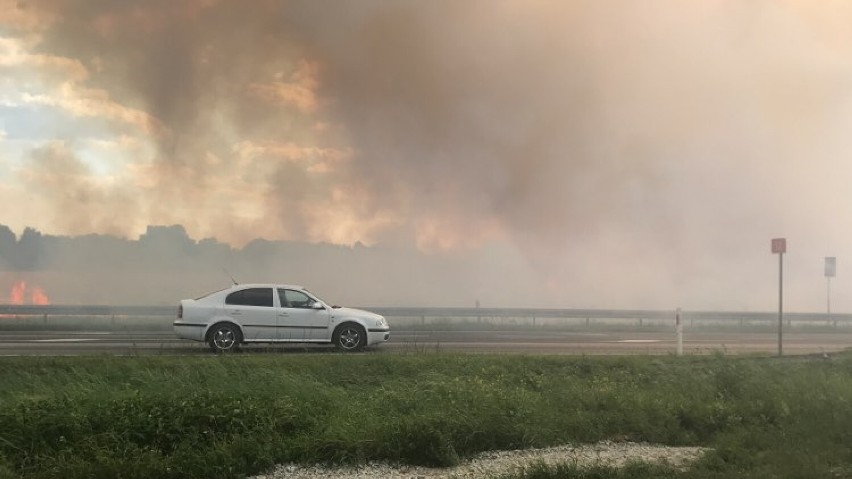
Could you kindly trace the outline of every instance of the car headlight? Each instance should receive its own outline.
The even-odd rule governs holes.
[[[381,317],[376,320],[376,326],[379,327],[386,327],[387,325],[386,321],[384,317]]]

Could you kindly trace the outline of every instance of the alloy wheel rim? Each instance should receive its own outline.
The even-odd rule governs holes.
[[[343,331],[340,336],[340,342],[341,346],[345,349],[351,349],[355,348],[358,344],[359,340],[359,336],[358,331],[350,328]]]
[[[233,345],[235,341],[234,334],[233,332],[227,329],[222,329],[217,331],[214,335],[214,343],[216,347],[223,350],[230,349]]]

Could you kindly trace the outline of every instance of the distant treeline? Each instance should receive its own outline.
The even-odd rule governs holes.
[[[45,290],[54,304],[171,304],[176,300],[227,286],[232,275],[240,283],[273,282],[303,285],[332,301],[356,304],[427,306],[472,306],[477,298],[495,305],[483,290],[503,296],[502,289],[509,285],[497,275],[482,275],[482,266],[491,264],[490,271],[507,264],[505,256],[467,255],[451,253],[431,254],[414,249],[388,246],[341,245],[255,239],[239,249],[211,238],[196,240],[190,237],[182,225],[150,226],[137,240],[97,234],[75,236],[49,235],[27,227],[19,237],[8,227],[0,225],[0,302],[4,302],[4,293],[14,281],[24,280]],[[528,284],[514,288],[514,298],[526,296]]]
[[[190,263],[211,261],[224,265],[231,264],[235,261],[250,260],[264,261],[291,248],[302,250],[308,245],[299,247],[297,243],[281,241],[254,240],[241,249],[236,249],[213,238],[198,240],[191,239],[182,225],[160,226],[148,226],[147,231],[135,240],[108,235],[94,234],[74,236],[48,235],[28,226],[19,237],[7,225],[0,225],[0,270],[14,271],[66,270],[71,266],[91,266],[106,262],[115,265],[133,263],[134,267],[158,269],[165,262],[172,266],[186,267]],[[309,245],[311,249],[333,250],[350,248],[325,244]]]

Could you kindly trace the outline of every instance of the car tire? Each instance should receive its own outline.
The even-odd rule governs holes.
[[[208,343],[213,351],[217,353],[226,353],[235,351],[238,348],[242,338],[239,329],[234,325],[226,323],[221,323],[213,326],[208,333]]]
[[[340,351],[347,352],[355,352],[360,351],[366,346],[367,338],[366,332],[362,326],[352,323],[348,323],[340,326],[336,329],[333,335],[333,343]]]

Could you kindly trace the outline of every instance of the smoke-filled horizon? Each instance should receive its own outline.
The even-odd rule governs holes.
[[[190,237],[182,225],[150,226],[136,240],[107,235],[62,236],[48,235],[29,227],[19,235],[0,223],[0,304],[62,304],[165,305],[226,287],[234,280],[243,283],[300,284],[334,304],[386,306],[482,306],[500,307],[538,304],[542,296],[532,289],[534,282],[532,272],[508,252],[494,262],[495,255],[445,252],[427,255],[412,248],[355,245],[351,247],[325,243],[255,240],[240,248],[233,248],[212,238],[197,240]],[[511,278],[501,276],[504,267],[516,272]]]
[[[822,257],[838,256],[835,307],[852,308],[843,266],[852,255],[852,202],[849,194],[852,97],[852,5],[843,2],[763,1],[748,2],[470,1],[395,2],[387,1],[337,2],[196,0],[166,1],[6,0],[0,5],[0,199],[5,205],[0,221],[21,232],[27,225],[55,236],[109,235],[129,239],[141,236],[151,224],[181,224],[192,238],[213,238],[239,249],[257,239],[395,248],[421,264],[447,257],[464,258],[468,277],[500,276],[529,303],[565,306],[772,309],[778,260],[768,252],[771,237],[788,237],[788,303],[792,309],[819,310],[826,303]],[[404,283],[393,285],[388,294],[416,296]],[[448,268],[443,280],[450,290],[459,272]],[[367,267],[358,281],[378,281]]]
[[[735,275],[749,275],[747,268],[702,278],[705,295],[691,292],[676,299],[652,292],[661,290],[659,284],[623,290],[616,284],[621,271],[612,271],[613,285],[594,283],[594,276],[576,276],[576,289],[569,291],[543,283],[540,274],[519,252],[494,245],[485,250],[424,252],[413,247],[346,245],[255,239],[239,249],[211,238],[193,239],[181,225],[150,226],[135,240],[110,235],[54,236],[27,227],[20,235],[0,223],[0,304],[72,304],[167,305],[228,286],[233,279],[242,283],[279,283],[304,285],[332,303],[351,305],[436,307],[488,307],[664,309],[683,307],[693,310],[771,310],[777,303],[767,301],[754,307],[745,301],[761,296],[772,297],[770,290],[778,283],[769,270],[761,272],[762,282],[737,294],[733,288],[746,282]],[[821,312],[823,304],[809,305],[800,298],[819,289],[804,273],[813,274],[816,267],[799,256],[787,264],[788,311]],[[834,296],[833,312],[848,312],[846,295]],[[719,291],[728,291],[728,295],[720,298]]]

